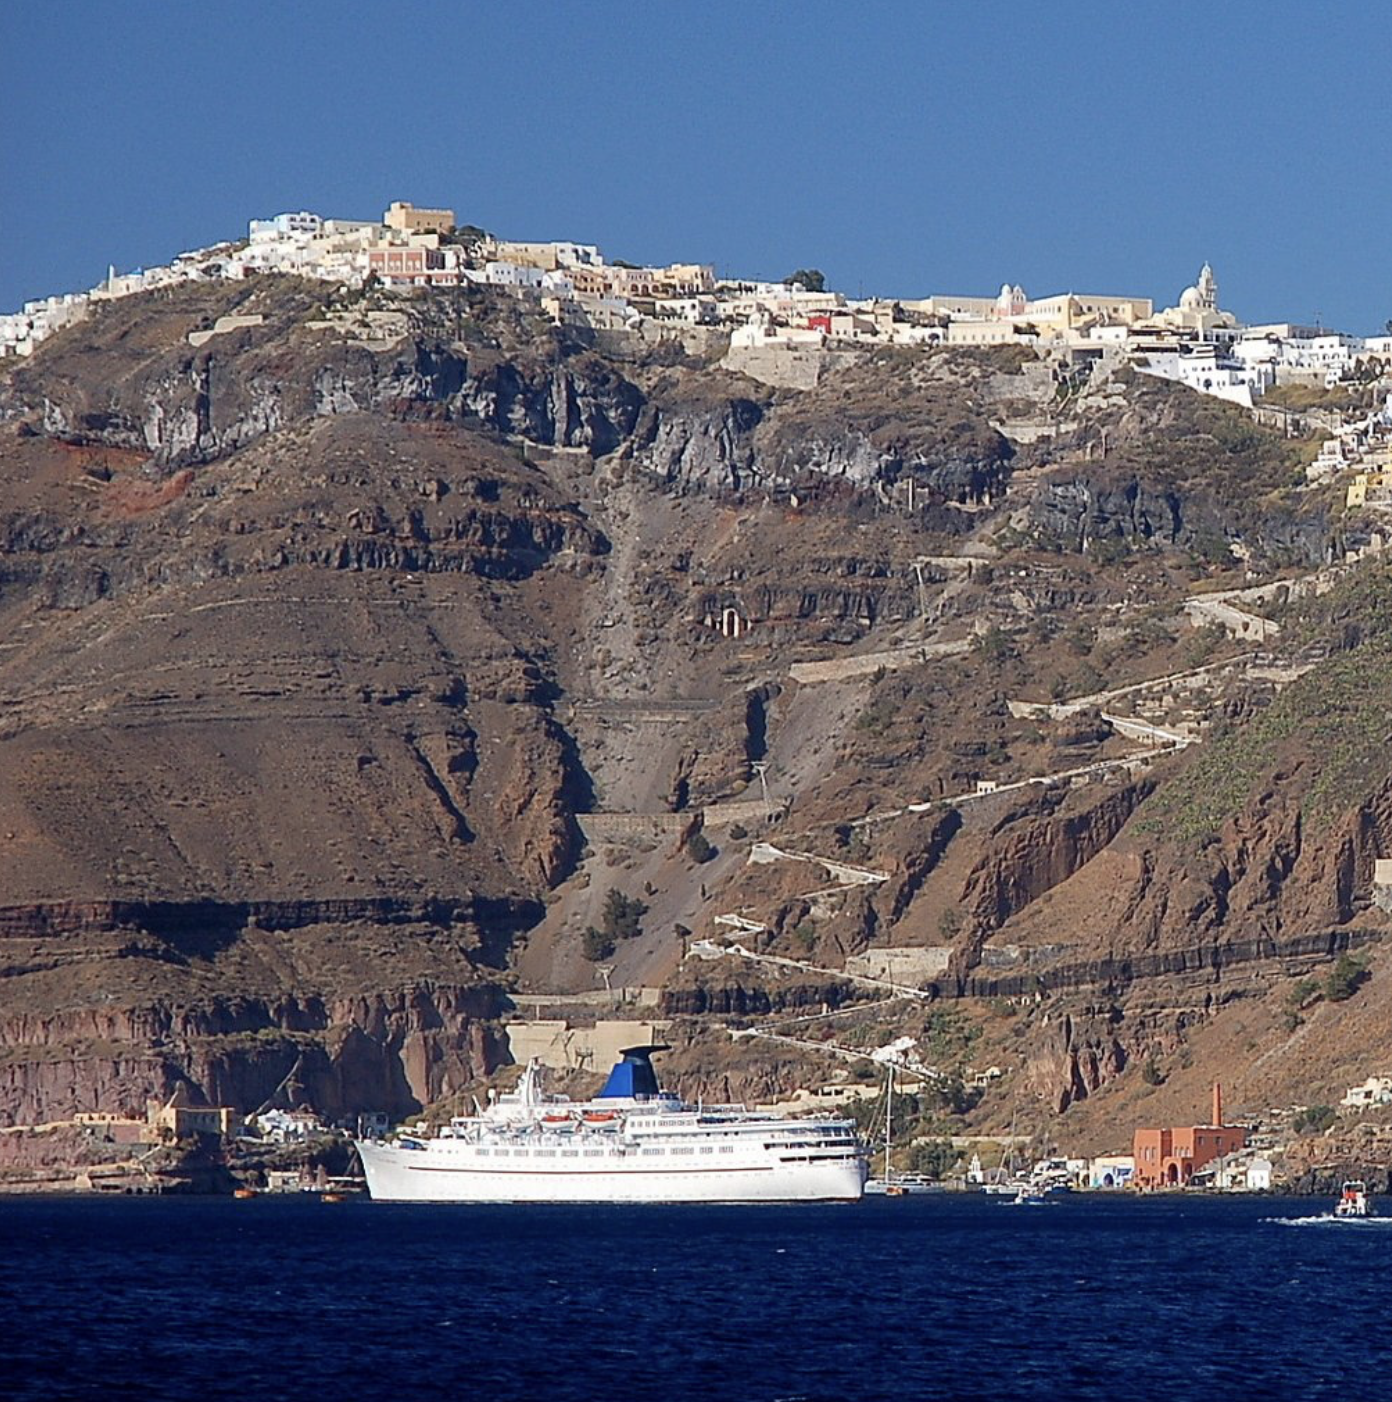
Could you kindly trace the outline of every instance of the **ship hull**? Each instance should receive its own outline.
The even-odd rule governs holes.
[[[855,1201],[862,1196],[865,1179],[864,1160],[844,1157],[788,1163],[770,1159],[703,1167],[653,1166],[635,1155],[595,1166],[502,1168],[471,1160],[473,1156],[365,1142],[358,1145],[370,1194],[376,1201],[438,1203],[749,1203]]]

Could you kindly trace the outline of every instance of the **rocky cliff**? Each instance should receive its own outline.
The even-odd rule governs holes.
[[[943,950],[933,992],[982,1014],[985,1041],[1018,1062],[1020,1093],[1075,1115],[1134,1085],[1139,1064],[1186,1055],[1235,1002],[1278,998],[1286,971],[1381,941],[1372,867],[1392,843],[1377,685],[1385,665],[1377,599],[1311,593],[1280,602],[1281,653],[1251,664],[1248,644],[1190,626],[1184,597],[1340,558],[1343,526],[1328,495],[1296,492],[1302,451],[1229,407],[1126,373],[1064,405],[1051,366],[987,352],[877,353],[831,362],[800,389],[773,388],[722,368],[675,336],[582,335],[501,294],[342,295],[289,279],[163,291],[106,305],[0,378],[0,1114],[25,1123],[166,1094],[180,1081],[248,1109],[277,1094],[337,1112],[410,1109],[459,1091],[504,1061],[508,985],[590,992],[597,976],[584,939],[614,889],[648,905],[641,929],[611,955],[615,985],[660,986],[690,1073],[701,1085],[777,1090],[781,1061],[743,1079],[711,1051],[726,1022],[851,1008],[857,995],[837,973],[851,954],[904,946]],[[681,941],[732,910],[759,926],[758,951],[807,965],[796,974],[681,963]],[[1202,744],[1143,757],[1118,721],[1188,726]],[[950,1061],[969,1044],[930,1019],[917,1029]],[[772,838],[793,856],[749,867],[754,839]],[[1068,697],[1103,698],[1054,720],[1041,708]],[[872,874],[848,890],[819,857]]]

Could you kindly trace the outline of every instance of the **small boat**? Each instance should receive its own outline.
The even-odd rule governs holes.
[[[255,1198],[259,1195],[257,1190],[249,1187],[240,1187],[234,1190],[233,1197],[238,1200],[247,1200]]]
[[[1370,1217],[1371,1213],[1366,1186],[1362,1180],[1350,1180],[1343,1183],[1340,1197],[1335,1205],[1334,1212],[1335,1217],[1353,1219]]]
[[[346,1200],[346,1195],[340,1192],[334,1191],[327,1191],[320,1194],[321,1201],[327,1203],[340,1203]]]
[[[886,1177],[868,1179],[865,1186],[866,1195],[879,1195],[896,1197],[932,1193],[940,1193],[944,1191],[942,1184],[919,1173],[905,1172],[895,1172]]]
[[[1017,1188],[1014,1196],[1009,1199],[1009,1205],[1042,1205],[1046,1202],[1045,1194],[1036,1188],[1022,1182]]]

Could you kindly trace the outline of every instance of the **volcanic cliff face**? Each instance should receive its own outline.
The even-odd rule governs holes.
[[[933,950],[931,984],[944,1000],[1040,1000],[1000,1033],[1039,1100],[1056,1111],[1103,1098],[1147,1057],[1168,1056],[1249,977],[1376,938],[1371,866],[1392,840],[1377,730],[1358,688],[1381,634],[1289,604],[1290,663],[1335,660],[1278,696],[1238,642],[1192,628],[1178,610],[1194,587],[1248,583],[1234,567],[1316,566],[1332,552],[1328,501],[1293,493],[1293,450],[1231,408],[1124,375],[1063,412],[1047,367],[987,353],[874,353],[800,391],[758,385],[679,343],[595,337],[552,326],[519,300],[479,293],[329,300],[320,286],[268,279],[176,289],[109,304],[0,379],[0,1115],[25,1124],[97,1107],[137,1109],[181,1082],[247,1109],[282,1094],[331,1112],[415,1110],[498,1068],[510,986],[588,993],[597,975],[584,938],[614,889],[647,904],[641,930],[606,955],[614,986],[659,987],[693,1085],[772,1093],[796,1062],[752,1062],[744,1074],[711,1048],[718,1022],[854,1002],[838,971],[848,958],[894,946]],[[756,951],[802,962],[800,973],[681,961],[682,941],[733,910],[757,926]],[[1137,757],[1133,709],[1208,737],[1184,754]],[[1198,670],[1202,680],[1119,700],[1118,687]],[[947,1059],[969,1046],[931,1018],[915,1029]],[[794,855],[747,864],[756,838]],[[1041,708],[1070,696],[1094,699],[1055,718]],[[870,875],[850,886],[821,857]]]

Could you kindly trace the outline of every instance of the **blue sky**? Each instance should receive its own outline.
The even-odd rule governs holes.
[[[1011,3],[771,3],[669,0],[491,4],[302,0],[210,6],[159,0],[0,0],[5,113],[0,151],[0,311],[33,296],[90,285],[114,262],[122,270],[245,231],[246,218],[301,208],[352,217],[376,216],[392,198],[453,205],[461,219],[515,237],[597,241],[611,258],[712,261],[720,274],[776,277],[812,265],[849,294],[991,293],[1007,278],[1037,297],[1065,290],[1141,294],[1167,305],[1210,259],[1226,306],[1248,321],[1289,318],[1371,333],[1392,316],[1392,16],[1384,6],[1274,0]]]

